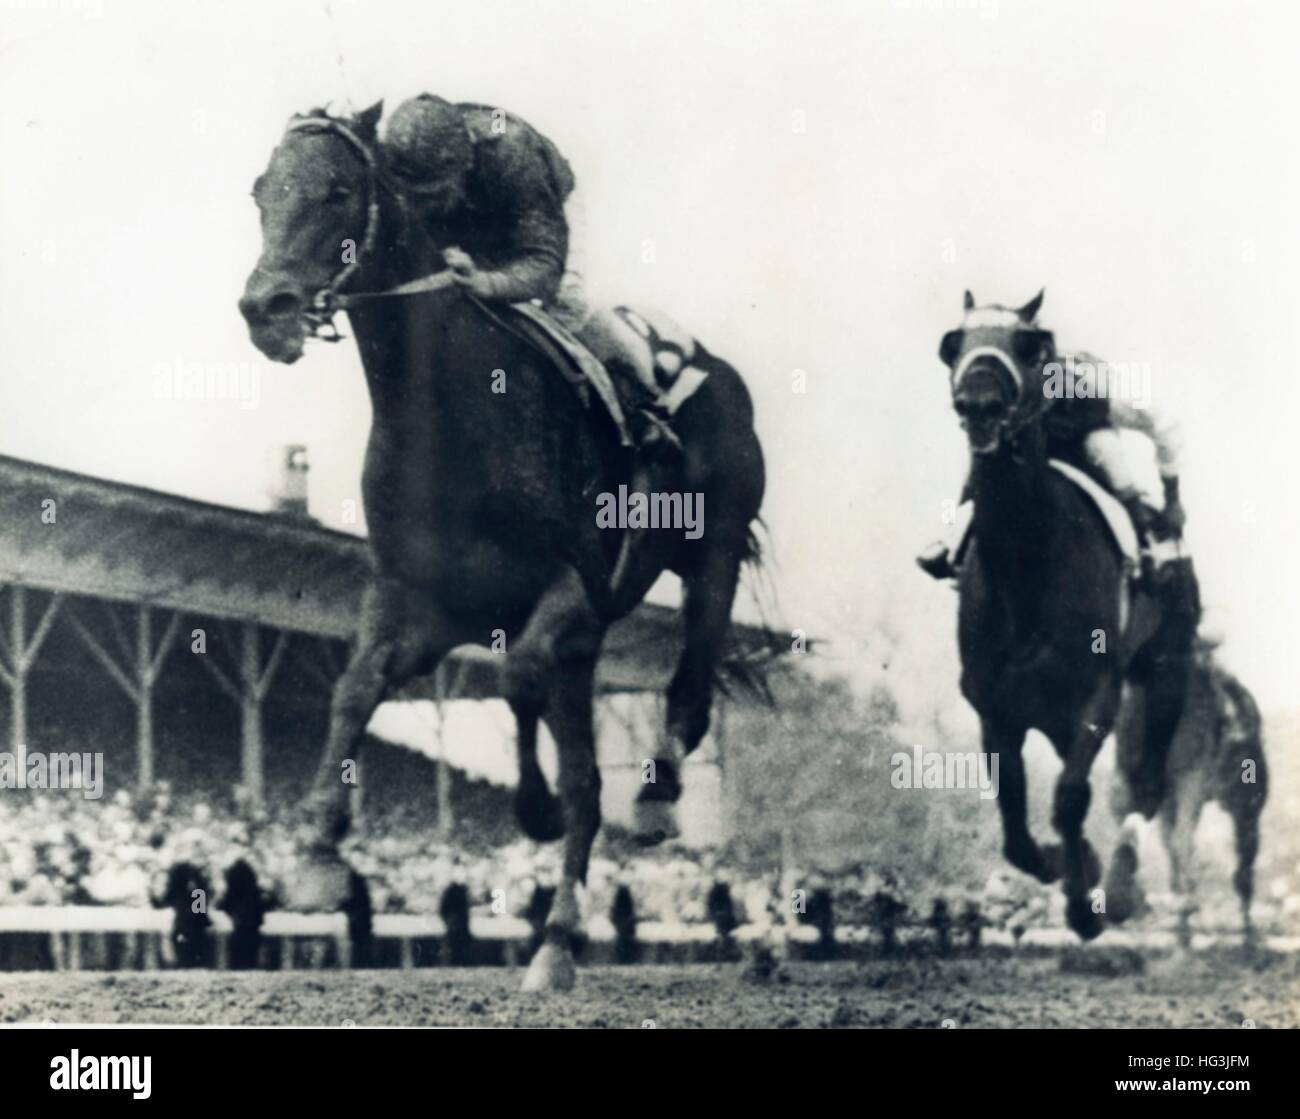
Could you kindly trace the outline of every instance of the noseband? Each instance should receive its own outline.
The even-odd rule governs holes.
[[[1008,377],[1014,387],[1014,397],[1006,416],[996,424],[999,442],[1012,442],[1024,428],[1042,417],[1053,402],[1045,393],[1033,394],[1038,403],[1025,400],[1025,376],[1017,361],[1002,347],[988,344],[971,347],[954,366],[950,380],[951,390],[954,395],[980,358],[992,358]]]

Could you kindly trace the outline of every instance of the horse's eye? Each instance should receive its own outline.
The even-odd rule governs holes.
[[[942,338],[939,353],[941,359],[947,366],[952,366],[960,353],[964,339],[963,331],[957,330],[946,333]]]
[[[1050,332],[1035,330],[1019,330],[1012,339],[1012,346],[1015,357],[1024,364],[1031,364],[1045,358],[1051,352],[1052,338]]]

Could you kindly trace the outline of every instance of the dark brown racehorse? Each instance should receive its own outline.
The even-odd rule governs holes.
[[[441,273],[443,248],[413,227],[385,169],[375,134],[380,105],[344,121],[316,112],[293,120],[253,190],[262,218],[263,252],[239,302],[254,344],[270,359],[289,363],[337,308],[349,310],[374,410],[362,481],[373,566],[349,663],[334,691],[329,734],[312,798],[319,833],[316,862],[300,880],[297,904],[334,908],[346,890],[347,876],[334,852],[348,825],[341,765],[355,755],[372,712],[384,697],[464,643],[505,650],[500,683],[517,719],[520,774],[517,808],[523,829],[538,839],[564,838],[563,878],[549,917],[546,938],[524,981],[528,989],[566,987],[573,982],[571,938],[581,924],[577,893],[601,819],[593,721],[593,673],[607,626],[633,608],[665,568],[680,574],[684,584],[685,647],[668,691],[666,727],[653,771],[638,804],[650,840],[672,831],[667,814],[680,791],[677,767],[707,731],[715,670],[722,652],[741,563],[755,554],[750,526],[758,513],[765,480],[749,395],[733,367],[705,353],[708,379],[676,415],[685,456],[643,468],[633,462],[611,426],[585,409],[573,387],[536,349]],[[600,494],[617,492],[620,483],[703,496],[704,532],[695,540],[672,528],[644,531],[628,546],[627,534],[597,525]],[[536,755],[538,719],[547,721],[559,753],[558,801],[546,786]]]
[[[1096,507],[1078,486],[1050,467],[1043,417],[1050,402],[1044,391],[1043,367],[1055,355],[1052,335],[1035,324],[1042,294],[1020,309],[976,306],[968,291],[963,325],[944,336],[939,355],[950,369],[953,404],[968,438],[971,453],[972,539],[960,576],[959,635],[963,693],[980,716],[984,754],[998,757],[1005,856],[1013,866],[1044,881],[1063,880],[1069,925],[1085,940],[1100,934],[1108,900],[1103,892],[1091,892],[1100,879],[1100,863],[1082,831],[1090,800],[1089,770],[1119,711],[1123,682],[1144,700],[1132,763],[1124,775],[1132,806],[1150,819],[1164,798],[1164,761],[1182,708],[1196,614],[1194,594],[1136,595],[1127,625],[1121,625],[1121,595],[1125,593],[1123,562]],[[1052,821],[1062,843],[1039,847],[1028,828],[1022,745],[1031,727],[1047,735],[1064,763],[1054,793]]]

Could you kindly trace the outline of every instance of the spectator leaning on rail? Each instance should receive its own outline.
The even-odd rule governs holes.
[[[656,442],[665,416],[657,404],[658,388],[640,337],[610,309],[592,309],[587,302],[582,274],[582,207],[573,170],[554,144],[526,122],[503,110],[470,103],[454,104],[427,93],[402,102],[385,125],[381,149],[387,169],[425,230],[444,251],[444,260],[465,290],[487,302],[540,302],[555,320],[579,338],[606,367],[625,401],[629,428],[638,443]]]

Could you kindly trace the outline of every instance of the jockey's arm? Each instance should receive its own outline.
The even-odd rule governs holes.
[[[508,229],[507,248],[492,268],[484,270],[481,283],[485,298],[511,303],[535,299],[548,303],[553,301],[564,273],[568,249],[569,232],[564,210],[565,198],[573,189],[573,178],[567,164],[549,142],[521,122],[480,142],[479,180],[484,186],[488,202]]]
[[[1110,419],[1113,426],[1140,431],[1151,439],[1155,447],[1160,474],[1165,479],[1176,479],[1180,471],[1180,462],[1182,440],[1179,425],[1169,416],[1150,406],[1139,407],[1121,398],[1113,398],[1110,402]]]
[[[508,264],[479,273],[483,298],[504,302],[521,302],[536,298],[547,303],[553,301],[563,275],[567,250],[568,232],[562,210],[553,213],[547,206],[523,212],[515,221],[513,244],[516,254]]]

